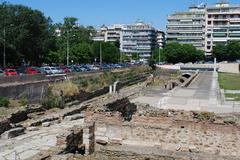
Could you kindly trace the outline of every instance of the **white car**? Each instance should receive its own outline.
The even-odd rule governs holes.
[[[43,73],[49,74],[53,74],[52,69],[51,71],[51,67],[47,66],[43,67],[40,68],[45,72]]]
[[[60,73],[58,69],[55,67],[50,67],[50,68],[52,72],[52,74],[59,74]]]

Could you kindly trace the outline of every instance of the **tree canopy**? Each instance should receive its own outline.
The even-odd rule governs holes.
[[[218,44],[218,42],[213,48],[213,54],[217,59],[219,61],[226,61],[224,60],[230,61],[234,61],[238,59],[240,59],[240,41],[229,41],[226,45],[222,44]]]
[[[55,47],[54,40],[52,36],[53,32],[51,25],[52,21],[49,17],[45,17],[43,13],[37,10],[33,10],[30,8],[25,6],[8,4],[4,2],[4,3],[0,4],[0,24],[1,42],[0,47],[3,52],[4,39],[6,43],[6,62],[10,64],[19,64],[23,60],[30,63],[35,64],[39,64],[43,62],[44,56],[48,53],[50,49]],[[2,54],[0,59],[3,59]],[[0,62],[1,65],[4,62]]]
[[[174,43],[176,42],[172,43],[168,43],[165,47],[164,49],[160,50],[160,56],[161,61],[166,61],[170,63],[174,63],[183,62],[183,63],[190,62],[194,62],[199,61],[204,59],[204,55],[203,51],[199,50],[197,50],[193,45],[185,44]],[[159,60],[159,51],[158,49],[154,51],[154,58],[157,63]]]

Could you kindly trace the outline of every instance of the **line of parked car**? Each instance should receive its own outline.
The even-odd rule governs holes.
[[[123,68],[130,67],[135,65],[137,64],[125,63],[121,63],[117,64],[111,64],[93,65],[89,64],[79,65],[63,66],[65,65],[59,66],[46,66],[38,67],[34,66],[28,67],[20,66],[22,67],[14,67],[0,68],[0,76],[12,76],[23,75],[28,74],[26,75],[45,74],[49,75],[56,74],[64,74],[74,72],[85,72],[103,70],[107,70]]]

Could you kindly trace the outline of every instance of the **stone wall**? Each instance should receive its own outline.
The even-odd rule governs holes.
[[[235,73],[240,73],[240,64],[238,63],[225,63],[227,64],[223,63],[218,64],[219,66],[219,72]]]
[[[201,155],[206,154],[218,156],[225,156],[240,157],[240,130],[239,126],[226,125],[222,124],[201,122],[186,121],[176,120],[170,119],[166,117],[154,117],[134,116],[132,121],[130,123],[122,122],[120,116],[110,116],[102,114],[97,114],[99,115],[95,115],[96,125],[95,133],[96,137],[96,142],[102,142],[96,145],[96,151],[101,150],[101,145],[132,146],[136,146],[160,148],[162,150],[174,152],[183,152],[192,155],[190,154],[197,156],[194,154]]]
[[[6,86],[0,86],[0,96],[2,97],[6,97],[16,99],[21,98],[25,98],[30,102],[28,103],[33,103],[41,101],[46,95],[48,90],[48,82],[42,81],[44,82],[30,83],[22,84]]]

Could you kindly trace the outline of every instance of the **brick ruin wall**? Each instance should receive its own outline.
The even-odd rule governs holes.
[[[225,156],[240,157],[240,127],[238,126],[219,124],[207,122],[199,122],[176,120],[166,117],[152,117],[140,116],[134,115],[131,122],[123,122],[121,118],[119,113],[111,113],[107,114],[103,113],[88,113],[89,117],[91,114],[91,119],[96,122],[95,127],[95,138],[96,142],[101,144],[108,145],[134,146],[151,147],[157,147],[163,150],[176,152],[179,151],[193,153],[215,155],[221,156]],[[101,150],[100,145],[96,145],[95,150],[97,151]]]

